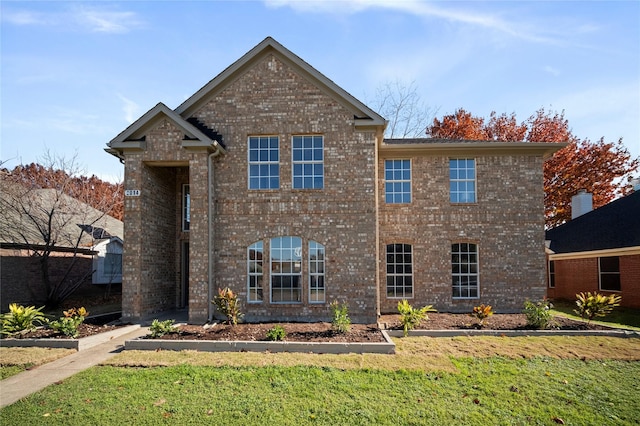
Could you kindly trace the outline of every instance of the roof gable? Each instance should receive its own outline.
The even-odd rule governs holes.
[[[608,204],[576,218],[546,232],[546,240],[550,241],[549,249],[555,253],[567,253],[611,249],[633,247],[640,247],[640,190],[626,196],[613,201]]]
[[[383,118],[300,58],[272,38],[269,36],[210,81],[193,95],[176,108],[175,112],[184,117],[190,116],[213,96],[222,90],[256,63],[269,54],[273,54],[293,68],[302,76],[321,89],[353,113],[357,126],[365,127],[385,126],[386,122]]]

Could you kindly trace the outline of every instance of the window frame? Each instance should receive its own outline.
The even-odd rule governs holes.
[[[549,260],[548,263],[548,287],[551,288],[555,288],[555,260]]]
[[[247,137],[247,186],[249,190],[254,190],[258,191],[267,190],[276,190],[280,189],[280,137],[277,135],[256,135]],[[258,187],[252,187],[252,182],[257,179]],[[252,141],[257,141],[257,147],[252,149]],[[254,176],[252,171],[257,166],[258,174]],[[261,174],[264,166],[268,172],[266,175]],[[257,158],[252,160],[252,153],[257,152]],[[261,159],[263,152],[266,152],[266,160]],[[277,145],[274,149],[271,145],[274,139]],[[271,174],[274,166],[278,174]],[[261,185],[266,178],[267,186]],[[266,147],[261,146],[266,139]],[[275,160],[271,157],[275,151]],[[277,185],[273,185],[275,178]]]
[[[412,201],[412,163],[411,159],[385,159],[384,162],[385,204],[410,204]],[[395,191],[397,184],[402,189],[399,191]],[[408,191],[404,191],[404,185],[408,184]],[[396,201],[395,199],[396,195],[400,197],[401,201]],[[396,173],[400,173],[400,178],[396,180]],[[392,180],[388,178],[390,172],[393,176]],[[408,170],[405,170],[404,165],[408,164]],[[400,165],[400,168],[392,167],[396,165]],[[408,173],[408,177],[404,177],[405,173]],[[408,201],[403,197],[408,196]],[[391,195],[392,201],[388,200]],[[392,191],[388,190],[391,186]],[[389,165],[393,166],[390,168],[387,166]]]
[[[598,258],[598,278],[599,290],[603,291],[612,292],[618,292],[618,293],[622,291],[621,281],[620,264],[620,256],[603,256]],[[602,259],[615,259],[616,261],[617,271],[603,271],[602,264]],[[614,278],[617,284],[617,289],[603,288],[603,276]]]
[[[413,262],[414,258],[413,253],[413,245],[404,243],[391,243],[386,245],[385,255],[386,281],[386,299],[413,299],[415,292],[413,276]],[[402,246],[402,252],[396,252],[397,246]],[[407,263],[405,257],[408,253],[411,262]],[[402,262],[397,262],[398,256],[402,256]],[[393,262],[389,263],[389,256],[393,256]],[[406,287],[410,287],[410,296],[406,291]],[[398,279],[400,279],[402,285],[398,285]],[[409,280],[409,285],[405,284],[407,279]],[[390,296],[390,288],[394,294]],[[390,253],[390,248],[394,248],[393,252]],[[406,271],[407,266],[410,268],[409,272]],[[394,272],[389,272],[391,266]],[[397,290],[400,288],[402,289],[401,293]],[[408,246],[409,252],[405,251]],[[397,271],[400,266],[401,272]]]
[[[263,285],[264,279],[264,241],[257,241],[247,247],[247,303],[262,303],[264,300],[264,289]],[[257,254],[258,252],[262,254],[261,258],[259,260],[255,254],[253,260],[251,256],[252,251]],[[259,265],[261,271],[257,271]],[[256,298],[252,298],[255,293]]]
[[[271,238],[269,244],[269,259],[270,271],[269,282],[270,304],[300,304],[303,302],[302,297],[303,288],[302,279],[302,265],[304,256],[302,250],[302,238],[297,236],[281,236]],[[294,295],[294,290],[297,290],[298,300],[291,299],[274,301],[274,277],[291,277],[291,285],[289,293]],[[287,247],[281,243],[279,247],[275,247],[274,240],[284,240],[289,238],[291,246]],[[283,266],[288,264],[292,267],[293,273],[288,273],[283,272]],[[285,293],[284,280],[281,281],[279,290],[281,297]],[[281,251],[282,256],[279,261],[274,262],[274,256],[277,251]],[[284,255],[291,255],[290,261],[285,261]],[[299,246],[293,247],[294,240],[299,242]],[[281,272],[275,272],[278,265]],[[295,271],[297,261],[298,272]],[[298,248],[300,253],[295,253]],[[296,285],[294,288],[294,280]]]
[[[326,300],[326,283],[325,279],[326,265],[326,247],[318,242],[311,239],[308,243],[308,250],[307,254],[308,260],[308,298],[310,304],[324,303]],[[314,252],[317,256],[321,251],[322,256],[321,258],[311,259]],[[323,295],[320,299],[317,295],[321,293]],[[314,297],[314,292],[315,290],[316,297]]]
[[[459,242],[451,244],[450,252],[451,254],[451,264],[452,300],[472,300],[480,298],[480,276],[479,247],[477,243],[469,242]],[[462,259],[462,255],[475,256],[475,262],[468,261],[463,264]],[[468,271],[462,273],[462,265],[466,265],[470,269],[471,265],[475,265],[475,272]],[[456,263],[453,258],[456,254],[460,256],[460,260]],[[463,289],[467,289],[467,295],[462,297]],[[460,292],[458,296],[455,295],[455,288],[458,288]],[[471,278],[475,278],[475,285],[471,285]],[[477,295],[473,296],[470,295],[474,288]],[[463,245],[467,245],[467,251],[462,251]],[[458,250],[454,252],[454,246],[459,246]],[[455,265],[458,265],[458,272],[455,272]],[[471,245],[476,250],[470,251]],[[456,277],[460,279],[456,285]],[[466,277],[467,283],[462,282]]]
[[[316,134],[304,134],[302,135],[293,135],[291,138],[291,179],[292,189],[297,190],[321,190],[325,188],[324,169],[324,136]],[[310,139],[311,147],[305,147],[305,142]],[[311,159],[305,158],[306,154],[310,149]],[[299,139],[301,146],[297,148],[296,143]],[[320,142],[320,147],[315,146],[318,139]],[[295,172],[298,167],[302,169],[300,173]],[[320,168],[320,174],[316,173],[318,165]],[[297,179],[300,179],[301,185],[296,184]],[[319,151],[321,158],[315,158]],[[300,159],[296,159],[298,153],[301,153]],[[320,186],[317,186],[317,179],[320,179]],[[306,171],[308,166],[310,169],[310,175]],[[311,184],[307,187],[307,178]]]
[[[181,228],[183,232],[189,232],[190,228],[190,184],[182,184],[181,204],[182,208],[181,209],[181,224],[182,224]]]
[[[451,204],[476,204],[478,199],[477,190],[477,162],[475,158],[468,158],[449,158],[449,200]],[[471,169],[467,167],[470,160],[473,165],[473,177],[468,179],[467,171]],[[464,161],[465,165],[464,168],[458,167],[460,161]],[[459,190],[459,184],[464,184],[465,188],[463,191]],[[472,185],[472,191],[467,190],[467,186],[470,182]],[[471,194],[473,199],[471,201],[467,199],[468,194]],[[460,178],[460,174],[464,169],[464,176]],[[456,168],[453,167],[453,162],[456,162]],[[452,177],[455,170],[456,176]],[[464,200],[460,199],[464,196]]]

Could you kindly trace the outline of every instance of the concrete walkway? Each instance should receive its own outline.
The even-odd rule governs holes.
[[[148,327],[140,327],[132,331],[73,354],[10,377],[0,382],[0,408],[10,405],[17,401],[50,385],[65,379],[81,371],[98,364],[114,356],[123,349],[125,341],[149,334]]]

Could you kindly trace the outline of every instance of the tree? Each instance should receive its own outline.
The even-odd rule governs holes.
[[[427,106],[421,102],[415,83],[413,82],[407,85],[397,80],[394,83],[388,82],[378,87],[376,91],[376,95],[375,99],[369,102],[377,112],[388,120],[388,124],[385,133],[385,137],[390,138],[410,138],[423,137],[429,124],[437,112],[437,110]]]
[[[568,146],[558,151],[544,163],[545,218],[547,227],[554,227],[571,219],[571,197],[583,188],[593,194],[593,207],[597,208],[626,193],[627,189],[626,184],[640,165],[640,159],[633,158],[620,139],[616,142],[607,142],[602,138],[596,142],[592,142],[588,139],[579,140],[572,132],[563,112],[547,112],[542,108],[522,123],[518,124],[515,114],[510,115],[491,113],[489,120],[486,124],[484,118],[474,116],[461,108],[453,114],[444,116],[441,120],[436,118],[426,132],[434,138],[505,141],[551,142],[567,142]]]
[[[15,173],[3,171],[0,175],[0,237],[2,241],[18,244],[28,250],[31,255],[38,260],[42,280],[46,293],[46,304],[50,307],[55,307],[75,291],[94,272],[90,270],[78,277],[71,273],[77,265],[82,253],[93,245],[93,236],[90,231],[95,226],[102,226],[111,201],[111,197],[104,197],[99,202],[95,193],[95,180],[82,178],[75,157],[69,160],[46,153],[44,159],[45,166],[31,165],[30,169],[39,171],[35,174]],[[63,270],[58,274],[53,273],[54,266],[60,267],[51,257],[64,253],[67,258]],[[99,208],[89,206],[90,202]],[[31,180],[24,177],[31,176]]]

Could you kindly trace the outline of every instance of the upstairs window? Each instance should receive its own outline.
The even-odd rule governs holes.
[[[190,190],[188,184],[184,184],[182,187],[182,231],[189,231],[190,227]]]
[[[411,160],[385,160],[385,203],[411,203]]]
[[[390,244],[386,246],[386,267],[387,269],[386,280],[387,298],[413,298],[412,267],[412,246],[408,244]]]
[[[304,136],[293,136],[292,141],[293,189],[323,189],[324,185],[324,171],[323,136],[315,135],[306,135]]]
[[[279,164],[279,138],[276,136],[253,136],[249,138],[248,160],[249,164],[249,189],[254,189],[258,190],[267,189],[278,189],[280,185]]]
[[[476,168],[474,159],[450,159],[450,203],[476,203]]]
[[[607,291],[621,291],[620,271],[619,262],[619,256],[612,256],[610,257],[599,257],[599,272],[600,290]]]
[[[452,284],[452,295],[454,299],[460,299],[479,298],[478,253],[477,245],[468,243],[456,243],[451,246]]]

